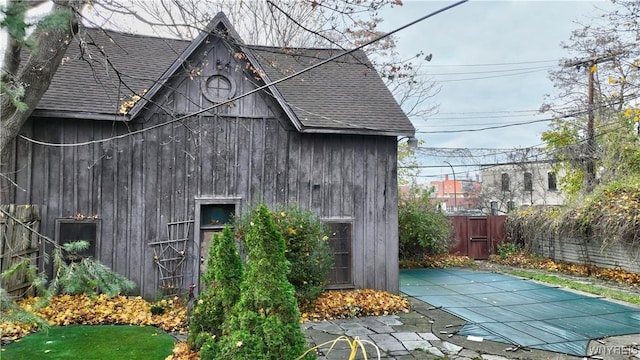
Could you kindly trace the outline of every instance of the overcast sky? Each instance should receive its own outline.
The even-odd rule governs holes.
[[[418,138],[424,141],[423,147],[438,148],[523,148],[541,145],[540,135],[547,127],[549,115],[536,112],[545,100],[545,95],[555,92],[547,74],[550,69],[558,67],[558,60],[569,55],[560,46],[561,41],[567,41],[572,30],[579,28],[575,21],[587,24],[614,6],[607,0],[593,1],[494,1],[472,0],[421,22],[396,34],[398,49],[404,57],[409,57],[421,51],[432,56],[432,60],[424,65],[419,73],[436,81],[441,88],[440,92],[431,99],[431,104],[439,105],[438,111],[425,121],[413,119]],[[381,31],[390,31],[451,4],[456,1],[404,0],[402,5],[379,13],[383,20]],[[422,165],[437,166],[423,170],[423,181],[429,181],[450,172],[445,160],[453,164],[487,163],[496,160],[491,158],[422,157]],[[455,167],[462,174],[473,167]],[[537,120],[541,122],[510,126]],[[479,130],[488,127],[499,127],[492,130]]]
[[[433,55],[432,60],[424,66],[421,72],[430,76],[440,84],[442,90],[433,99],[433,103],[439,104],[439,111],[426,121],[413,121],[420,139],[425,141],[425,147],[484,148],[523,148],[541,144],[540,135],[546,128],[547,122],[542,122],[483,131],[466,131],[470,130],[549,118],[549,114],[535,114],[545,100],[545,94],[554,93],[553,85],[547,77],[548,70],[558,66],[558,60],[569,55],[560,46],[561,41],[567,41],[572,30],[580,28],[574,21],[589,22],[613,7],[609,1],[470,1],[424,21],[399,33],[397,37],[400,52],[409,56],[421,51]],[[456,1],[417,1],[404,1],[404,5],[384,12],[383,30],[387,32]],[[443,160],[460,165],[464,160],[453,158],[423,158],[424,165],[444,166],[444,168],[424,169],[424,175],[439,176],[450,172]],[[453,130],[457,133],[428,133]]]

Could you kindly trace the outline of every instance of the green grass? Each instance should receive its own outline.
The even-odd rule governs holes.
[[[161,330],[151,326],[109,325],[92,326],[84,325],[74,325],[62,327],[52,327],[48,330],[29,335],[14,343],[4,346],[0,355],[0,359],[5,360],[34,359],[96,359],[164,359],[171,354],[175,340],[174,338]]]
[[[612,299],[618,300],[634,304],[640,305],[640,295],[635,294],[619,290],[612,289],[592,284],[579,282],[553,275],[545,274],[534,271],[522,270],[504,270],[505,273],[542,282],[554,285],[562,286],[568,288],[606,297]]]

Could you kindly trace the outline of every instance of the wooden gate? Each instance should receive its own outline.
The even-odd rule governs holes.
[[[505,224],[506,216],[452,216],[454,229],[453,234],[454,237],[453,246],[450,250],[450,254],[467,256],[473,259],[486,259],[492,254],[496,253],[498,244],[506,240]]]
[[[39,235],[29,229],[38,231],[40,222],[40,212],[39,207],[30,205],[2,205],[0,213],[0,272],[4,272],[17,264],[26,260],[29,265],[38,266],[38,259],[40,248],[40,240]],[[25,270],[15,272],[12,276],[1,279],[2,286],[11,296],[21,297],[27,295],[27,291],[30,287],[31,283],[28,278]]]

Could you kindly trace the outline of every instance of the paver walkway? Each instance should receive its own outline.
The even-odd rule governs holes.
[[[307,322],[302,324],[310,345],[314,346],[333,341],[343,335],[368,341],[375,343],[380,350],[380,359],[409,360],[494,360],[516,359],[539,360],[570,360],[587,359],[548,351],[515,347],[504,343],[469,338],[455,334],[466,322],[442,310],[412,297],[408,297],[412,304],[412,312],[395,315],[315,322]],[[588,352],[593,355],[588,359],[612,360],[640,360],[640,340],[636,334],[603,339],[599,342],[593,341]],[[331,344],[319,347],[318,360],[349,360],[350,349],[346,342],[337,342],[333,349],[329,351]],[[376,348],[369,343],[363,342],[368,359],[378,359]],[[364,359],[360,350],[356,359]]]
[[[319,323],[307,323],[303,325],[312,345],[313,346],[328,343],[318,349],[319,359],[349,359],[351,352],[349,343],[345,341],[336,341],[332,350],[331,347],[335,339],[342,335],[360,339],[369,359],[375,359],[379,358],[386,359],[430,359],[434,357],[444,357],[448,355],[457,355],[463,350],[460,346],[441,340],[433,333],[412,329],[418,331],[407,331],[397,330],[393,327],[408,327],[395,315],[383,317],[371,317],[357,320],[338,320]],[[472,352],[464,352],[465,358],[477,358],[479,354]],[[357,359],[363,359],[362,349],[358,349]],[[376,345],[377,349],[372,344]]]

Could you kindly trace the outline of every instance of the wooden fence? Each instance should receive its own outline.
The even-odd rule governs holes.
[[[40,252],[40,237],[30,229],[38,231],[40,222],[40,210],[38,206],[28,205],[0,205],[0,272],[4,273],[8,269],[25,260],[31,265],[37,266]],[[10,295],[20,297],[27,295],[30,283],[26,271],[22,270],[10,276],[0,279],[0,286],[6,290]]]
[[[452,216],[453,229],[453,244],[449,251],[450,254],[467,256],[473,259],[486,259],[492,254],[496,254],[498,244],[507,241],[505,226],[506,216]]]

